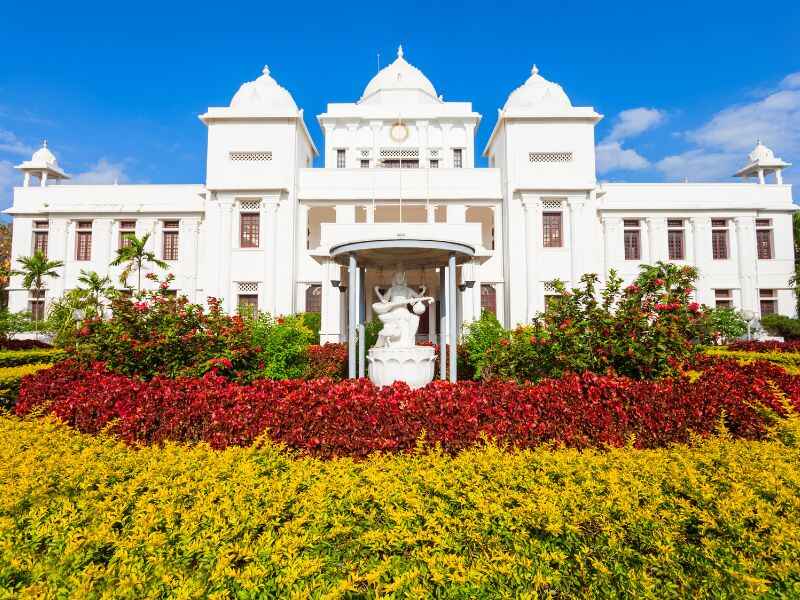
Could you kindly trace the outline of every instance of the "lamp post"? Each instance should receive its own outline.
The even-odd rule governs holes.
[[[751,310],[743,310],[741,314],[744,319],[747,323],[747,337],[748,341],[751,341],[751,324],[755,317],[755,313]]]

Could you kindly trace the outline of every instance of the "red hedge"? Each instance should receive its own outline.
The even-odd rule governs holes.
[[[375,451],[412,450],[423,431],[428,443],[438,443],[450,453],[479,442],[484,435],[523,448],[551,442],[574,447],[623,445],[633,438],[636,447],[656,447],[689,440],[692,434],[709,434],[717,429],[723,414],[731,435],[747,438],[763,437],[769,417],[763,406],[783,415],[784,409],[776,389],[783,393],[796,409],[800,409],[800,378],[790,376],[780,368],[763,361],[741,366],[732,361],[716,361],[694,383],[684,378],[648,382],[594,374],[572,375],[527,386],[508,382],[436,382],[416,392],[401,384],[379,390],[367,380],[258,381],[249,385],[238,384],[211,373],[196,379],[155,378],[147,382],[104,372],[102,364],[83,371],[75,363],[63,363],[24,379],[15,412],[25,415],[40,406],[83,432],[97,432],[114,420],[111,431],[130,444],[205,440],[215,448],[252,443],[262,432],[292,448],[326,457],[338,455],[364,456]]]
[[[728,345],[728,349],[732,350],[758,352],[800,352],[800,340],[786,341],[782,342],[778,341],[745,341],[743,340],[734,342]]]

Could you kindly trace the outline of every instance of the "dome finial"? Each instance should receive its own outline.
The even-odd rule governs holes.
[[[531,74],[533,75],[537,75],[539,71],[539,70],[536,64],[533,64],[532,68],[531,69]]]
[[[401,44],[398,46],[397,55],[398,58],[403,58],[404,54],[402,44]]]
[[[47,140],[45,138],[43,141],[43,148],[47,148],[48,146]]]
[[[263,75],[269,76],[270,74],[270,70],[268,66],[269,65],[264,65],[264,66],[262,70]]]

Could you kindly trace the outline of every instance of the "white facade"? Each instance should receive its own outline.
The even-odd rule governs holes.
[[[257,302],[260,309],[281,315],[313,308],[322,311],[322,341],[338,341],[347,333],[342,269],[329,258],[332,246],[362,240],[419,239],[466,243],[475,249],[476,260],[459,270],[459,292],[459,318],[475,319],[483,306],[492,306],[507,326],[527,321],[545,307],[548,281],[558,278],[572,285],[586,272],[606,273],[613,267],[627,279],[634,277],[640,264],[661,260],[696,265],[701,273],[696,299],[709,305],[726,304],[743,309],[794,314],[794,296],[787,283],[794,270],[791,186],[781,183],[781,169],[788,166],[759,142],[739,176],[756,178],[753,183],[603,184],[596,180],[594,126],[603,117],[590,107],[574,107],[561,87],[543,78],[534,66],[530,77],[510,95],[498,117],[484,152],[490,167],[475,168],[474,136],[481,118],[468,102],[445,102],[428,79],[398,52],[398,58],[372,78],[358,102],[331,104],[317,119],[324,133],[324,168],[311,168],[317,152],[293,97],[264,70],[260,78],[242,85],[228,107],[212,107],[199,118],[209,128],[206,184],[188,185],[65,185],[68,178],[46,146],[18,168],[25,176],[7,213],[14,217],[13,257],[30,255],[46,239],[48,257],[66,262],[61,278],[47,281],[48,301],[76,285],[81,269],[119,276],[109,265],[128,227],[150,235],[155,254],[168,257],[177,291],[200,303],[210,296],[222,298],[225,309],[233,312],[239,302]],[[430,295],[438,297],[439,274],[413,269],[407,274],[411,285],[426,285]],[[10,309],[29,310],[31,297],[16,276],[10,283]],[[363,288],[386,285],[396,265],[386,264],[386,270],[367,269]],[[434,336],[437,319],[431,310],[421,336]],[[166,248],[165,235],[173,243],[177,225],[177,251]]]

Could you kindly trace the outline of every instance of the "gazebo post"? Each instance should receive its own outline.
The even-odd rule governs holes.
[[[449,326],[450,348],[449,355],[450,377],[450,381],[454,383],[457,381],[457,343],[458,339],[457,306],[456,263],[456,258],[455,254],[451,252],[448,261],[448,271],[450,306],[448,311],[450,327]]]
[[[348,266],[348,378],[354,378],[357,376],[356,367],[356,331],[358,316],[357,307],[358,291],[357,262],[354,254],[350,252]]]
[[[366,344],[365,333],[366,305],[365,268],[362,267],[358,269],[358,287],[359,291],[358,304],[358,323],[357,327],[358,333],[358,377],[361,378],[365,377],[365,364]]]
[[[446,267],[440,267],[439,275],[440,301],[439,299],[440,313],[439,324],[440,330],[439,341],[440,347],[439,351],[440,371],[440,379],[444,381],[447,377],[447,355],[446,351],[447,343],[447,296],[446,287],[447,283],[446,272]]]

